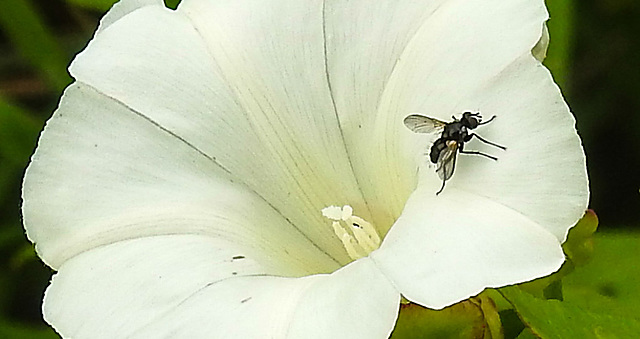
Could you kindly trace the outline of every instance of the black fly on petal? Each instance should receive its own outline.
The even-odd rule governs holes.
[[[419,114],[414,114],[407,116],[404,120],[405,126],[415,133],[441,133],[439,138],[432,144],[429,155],[432,163],[436,164],[436,172],[442,180],[442,186],[436,194],[437,195],[443,191],[446,181],[452,177],[455,168],[457,153],[479,155],[496,161],[498,158],[478,151],[464,151],[464,143],[468,142],[474,137],[483,142],[506,151],[506,147],[491,142],[470,131],[481,125],[487,124],[495,119],[495,115],[483,123],[480,113],[465,112],[459,120],[452,116],[453,121],[448,123]]]

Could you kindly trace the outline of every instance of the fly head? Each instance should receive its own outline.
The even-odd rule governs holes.
[[[480,123],[482,119],[482,118],[479,113],[477,113],[465,112],[460,120],[463,125],[470,129],[475,129]]]

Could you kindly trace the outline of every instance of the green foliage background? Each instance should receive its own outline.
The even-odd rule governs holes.
[[[592,190],[592,207],[600,217],[601,226],[593,242],[578,242],[578,248],[568,249],[580,252],[586,248],[593,258],[562,278],[561,294],[565,301],[549,300],[546,294],[538,298],[520,288],[500,290],[504,303],[516,311],[519,330],[510,332],[508,317],[503,317],[506,337],[583,338],[618,338],[640,336],[640,294],[637,284],[640,280],[640,235],[634,231],[639,225],[640,185],[637,167],[640,163],[640,140],[634,128],[640,125],[640,41],[636,32],[640,32],[640,3],[634,0],[546,0],[552,17],[548,24],[551,42],[546,64],[563,90],[576,116],[587,154]],[[24,235],[19,212],[21,179],[42,127],[55,108],[61,92],[72,80],[66,72],[67,65],[91,37],[100,17],[116,0],[1,0],[0,5],[0,338],[57,338],[56,334],[41,319],[41,299],[52,272],[40,262]],[[167,0],[168,6],[175,7],[180,0]]]

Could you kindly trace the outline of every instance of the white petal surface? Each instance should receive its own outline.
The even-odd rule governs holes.
[[[405,86],[391,87],[390,79],[404,60],[405,50],[417,34],[430,34],[423,29],[447,2],[446,0],[426,1],[402,0],[380,0],[373,2],[366,0],[343,1],[337,0],[327,0],[324,7],[328,78],[353,167],[366,199],[372,211],[374,224],[383,235],[400,214],[407,198],[415,186],[415,168],[408,168],[406,156],[407,151],[399,148],[396,141],[404,116],[416,109],[402,102],[395,102],[393,106],[382,102],[387,91],[397,94],[402,91],[416,99],[423,98],[427,95],[418,89]],[[447,56],[425,53],[422,58],[447,58]],[[453,21],[446,26],[458,26]],[[434,38],[447,38],[435,34]]]
[[[101,20],[100,24],[95,34],[96,35],[98,34],[115,22],[134,11],[147,6],[164,7],[164,0],[123,0],[125,1],[120,1],[114,4],[112,8],[108,12]]]
[[[46,293],[45,316],[63,336],[77,338],[157,338],[161,337],[204,338],[387,338],[393,328],[398,310],[399,294],[380,273],[370,260],[364,259],[353,263],[330,275],[321,275],[302,278],[285,278],[264,276],[265,268],[249,258],[233,259],[240,252],[224,241],[193,235],[173,235],[131,240],[98,248],[75,257],[63,265]]]
[[[124,338],[146,324],[152,323],[212,282],[232,278],[235,272],[242,275],[264,274],[269,270],[250,258],[234,260],[236,256],[246,254],[235,245],[224,240],[198,235],[167,235],[128,240],[99,247],[78,255],[64,263],[54,277],[45,295],[44,308],[45,319],[65,338]]]
[[[476,141],[464,146],[466,150],[481,150],[499,157],[497,162],[473,155],[460,155],[453,178],[449,181],[442,195],[446,195],[449,188],[458,188],[494,201],[522,214],[553,234],[560,242],[564,242],[568,231],[583,215],[589,200],[589,191],[585,157],[580,139],[574,127],[575,122],[549,72],[530,55],[523,55],[491,80],[482,90],[475,94],[475,99],[484,110],[498,116],[495,121],[476,130],[482,137],[507,147],[505,152]],[[435,193],[441,183],[434,176],[430,186]]]
[[[347,256],[319,211],[326,206],[350,204],[365,218],[368,213],[351,170],[327,85],[324,61],[320,8],[309,2],[271,1],[184,1],[177,12],[158,7],[145,7],[130,13],[102,31],[75,61],[70,70],[74,77],[130,107],[213,158],[237,180],[246,184],[322,247],[344,263],[348,262]]]
[[[486,139],[508,146],[506,152],[472,141],[466,149],[478,149],[500,157],[496,162],[477,156],[459,155],[455,174],[439,196],[434,196],[442,184],[432,168],[422,167],[423,178],[401,217],[385,239],[380,252],[376,255],[403,294],[420,304],[436,308],[443,307],[477,293],[486,287],[494,287],[530,280],[554,272],[564,262],[560,244],[587,207],[588,193],[584,154],[574,127],[574,121],[547,71],[530,54],[525,54],[502,71],[477,94],[479,103],[498,115],[495,121],[477,130]],[[412,272],[403,267],[419,268]]]
[[[74,84],[67,89],[58,110],[47,124],[25,178],[23,193],[23,211],[25,228],[43,260],[54,268],[81,252],[107,244],[128,239],[165,234],[200,234],[223,239],[234,243],[260,259],[262,263],[277,266],[283,275],[301,275],[320,272],[332,272],[338,265],[317,248],[292,225],[246,187],[232,183],[214,162],[189,144],[149,121],[132,110],[84,85]]]
[[[555,272],[565,260],[559,241],[550,233],[524,216],[498,202],[453,188],[447,188],[448,192],[435,197],[433,190],[422,184],[410,197],[403,213],[385,239],[379,250],[372,253],[371,257],[407,299],[427,307],[439,309],[465,299],[480,292],[486,287],[497,287],[529,280]]]
[[[452,183],[505,202],[515,199],[514,208],[525,209],[528,204],[528,213],[561,239],[568,225],[577,219],[586,203],[586,177],[583,153],[573,126],[574,122],[548,72],[533,59],[530,52],[543,33],[543,23],[548,18],[543,1],[516,0],[507,2],[499,0],[441,1],[405,1],[387,0],[371,5],[369,1],[327,2],[328,67],[332,88],[349,150],[358,150],[351,153],[354,169],[373,211],[387,211],[387,216],[376,216],[377,227],[388,228],[399,215],[409,194],[415,187],[418,164],[428,162],[424,154],[431,139],[411,133],[402,125],[403,117],[415,111],[445,121],[468,110],[481,112],[487,117],[498,115],[496,122],[481,129],[480,134],[496,142],[505,144],[511,153],[526,154],[527,160],[509,168],[508,183],[503,180],[507,171],[492,172],[493,163],[483,163],[486,159],[475,160],[473,168],[462,160]],[[516,185],[517,173],[530,173],[528,165],[538,163],[535,175],[527,175]],[[540,186],[531,185],[532,179],[540,180],[543,173],[557,174]],[[488,167],[479,175],[461,174],[483,166]],[[561,170],[548,166],[563,156]],[[567,217],[557,221],[559,210]],[[433,186],[440,185],[435,176]],[[556,204],[559,199],[567,203]],[[469,149],[478,147],[476,142]]]

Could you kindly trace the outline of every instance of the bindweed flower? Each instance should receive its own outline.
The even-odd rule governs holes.
[[[542,0],[398,1],[183,0],[176,11],[165,8],[161,0],[122,0],[103,19],[93,39],[69,68],[76,81],[67,88],[56,111],[46,126],[24,180],[24,225],[42,260],[57,271],[44,295],[44,317],[63,337],[84,338],[164,337],[201,338],[386,338],[393,330],[401,298],[436,310],[461,301],[485,289],[529,280],[555,272],[564,261],[561,243],[587,206],[588,189],[584,155],[572,116],[551,76],[539,60],[547,48],[543,25],[548,16]],[[424,154],[434,136],[414,134],[403,126],[403,117],[415,111],[446,121],[468,109],[498,118],[482,128],[482,136],[507,147],[496,161],[460,154],[453,177],[439,196],[440,180]],[[485,145],[471,140],[467,149],[483,149]]]

